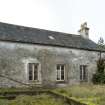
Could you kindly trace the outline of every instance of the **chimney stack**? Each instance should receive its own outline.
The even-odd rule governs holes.
[[[79,31],[78,31],[80,35],[84,38],[89,39],[89,28],[87,26],[87,22],[83,22],[85,23],[81,24],[81,27]]]

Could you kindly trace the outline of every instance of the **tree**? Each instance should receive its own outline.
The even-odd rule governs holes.
[[[95,74],[93,76],[92,80],[94,84],[105,84],[105,70],[104,72],[105,68],[105,60],[103,59],[99,59],[97,62],[97,70]]]
[[[105,49],[104,39],[101,37],[100,38],[98,41],[98,46],[100,50]]]
[[[105,47],[104,40],[101,36],[100,39],[98,41],[98,48],[100,51],[100,60],[101,58],[101,54],[104,49],[105,51]]]
[[[98,46],[100,51],[100,57],[98,61],[97,62],[97,70],[95,74],[93,76],[93,80],[92,78],[93,82],[93,83],[98,84],[105,84],[105,59],[102,58],[101,55],[102,52],[105,48],[104,40],[101,36],[98,42]]]

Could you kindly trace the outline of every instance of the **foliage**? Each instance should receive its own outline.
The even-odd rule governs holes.
[[[94,74],[92,79],[93,83],[98,84],[105,84],[105,70],[104,72],[105,68],[105,60],[103,59],[99,59],[97,62],[97,70],[95,74]]]
[[[101,53],[102,50],[105,49],[105,47],[104,40],[101,36],[98,42],[98,46],[100,50],[100,57],[98,61],[97,62],[97,70],[95,74],[93,74],[93,76],[92,80],[94,84],[105,84],[105,60],[102,58]]]
[[[98,46],[100,49],[100,50],[104,48],[105,48],[104,40],[101,36],[100,39],[98,41]]]
[[[105,62],[104,64],[105,60],[103,59],[99,59],[97,62],[97,71],[98,73],[102,73],[103,75],[105,67]]]
[[[101,36],[100,39],[98,41],[98,49],[100,52],[100,60],[101,58],[102,51],[105,51],[105,47],[104,40]]]

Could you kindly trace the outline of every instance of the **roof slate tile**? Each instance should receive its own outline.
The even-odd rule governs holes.
[[[56,32],[42,29],[27,27],[16,25],[4,23],[0,22],[0,40],[18,42],[26,43],[39,44],[45,45],[56,46],[66,47],[73,48],[81,49],[90,50],[94,50],[98,51],[100,49],[97,49],[97,44],[92,41],[88,39],[86,39],[84,38],[79,35],[67,34],[68,33]],[[48,36],[50,36],[54,37],[54,40],[49,39]]]

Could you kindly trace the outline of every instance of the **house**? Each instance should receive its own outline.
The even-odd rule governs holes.
[[[89,28],[87,27],[87,23],[82,24],[80,29],[79,32],[80,35],[76,35],[52,31],[40,29],[21,26],[4,23],[0,22],[0,87],[13,87],[28,86],[32,85],[33,86],[64,86],[75,84],[79,84],[83,82],[90,83],[91,83],[92,76],[95,72],[97,67],[96,62],[99,59],[100,55],[100,51],[97,47],[97,44],[90,40],[89,37]],[[105,56],[104,51],[102,51],[102,56]]]

